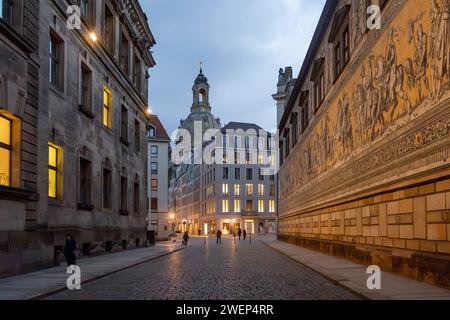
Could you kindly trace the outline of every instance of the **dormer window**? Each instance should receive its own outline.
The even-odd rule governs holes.
[[[150,137],[155,137],[156,135],[156,128],[152,126],[151,125],[148,133],[149,138]]]
[[[349,29],[349,19],[350,5],[346,5],[336,13],[333,22],[328,42],[333,44],[334,79],[336,80],[348,62],[350,58],[350,52]]]

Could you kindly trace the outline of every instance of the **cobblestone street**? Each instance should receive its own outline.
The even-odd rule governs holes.
[[[258,239],[253,239],[252,243],[237,240],[235,246],[233,238],[222,238],[222,244],[216,244],[214,238],[209,238],[206,246],[202,238],[193,238],[189,248],[177,252],[117,273],[90,283],[82,285],[81,290],[67,291],[47,298],[50,299],[86,299],[90,300],[101,299],[178,299],[182,300],[197,299],[216,299],[220,300],[243,299],[269,300],[276,299],[357,299],[354,295],[294,261],[261,243]]]

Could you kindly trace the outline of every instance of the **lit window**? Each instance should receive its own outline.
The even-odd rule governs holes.
[[[264,156],[263,154],[259,154],[258,157],[258,165],[263,165],[264,163]]]
[[[222,202],[222,212],[228,213],[229,211],[228,201],[227,199],[223,199]]]
[[[234,200],[234,212],[236,213],[240,213],[241,211],[240,201],[241,200],[238,199]]]
[[[228,184],[224,183],[222,186],[222,191],[223,195],[228,195]]]
[[[151,191],[158,191],[158,179],[154,178],[152,178],[151,181]]]
[[[240,184],[235,184],[234,187],[234,194],[237,196],[241,195],[240,194]]]
[[[258,211],[259,213],[263,213],[264,211],[264,200],[258,200]]]
[[[259,196],[263,196],[264,194],[264,184],[258,184],[258,192]]]
[[[247,195],[253,195],[253,184],[246,184],[246,191]]]
[[[112,95],[110,90],[106,87],[104,88],[103,117],[103,125],[108,128],[112,128],[111,122],[112,116],[111,118],[112,100]]]
[[[275,200],[269,200],[269,211],[270,213],[274,213],[275,211]]]
[[[51,145],[49,145],[48,148],[49,153],[48,168],[48,196],[52,198],[56,198],[57,196],[57,186],[58,164],[58,149]]]
[[[11,128],[12,130],[11,120],[8,119],[0,115],[0,185],[7,186],[11,186],[11,149],[12,151],[11,142]]]

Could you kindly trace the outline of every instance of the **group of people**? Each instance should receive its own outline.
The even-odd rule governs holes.
[[[237,233],[239,240],[241,240],[241,236],[242,236],[244,241],[245,239],[246,241],[247,233],[246,229],[241,230],[239,227]],[[222,232],[219,228],[216,233],[216,243],[221,243]]]
[[[241,230],[241,228],[238,228],[237,234],[240,241],[242,236],[244,241],[245,239],[246,241],[247,233],[246,229]],[[183,245],[187,246],[189,240],[189,236],[188,231],[185,231],[183,235],[183,239],[182,241]],[[222,233],[222,232],[219,228],[216,233],[216,243],[221,243]]]

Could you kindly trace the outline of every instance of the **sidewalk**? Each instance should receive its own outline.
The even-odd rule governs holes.
[[[81,279],[82,285],[86,283],[122,270],[154,259],[185,248],[181,246],[179,242],[175,243],[171,242],[164,242],[148,248],[134,249],[126,251],[102,255],[98,256],[79,260],[77,263],[81,270]],[[55,267],[11,277],[0,279],[0,300],[20,300],[35,299],[46,296],[50,294],[66,290],[66,283],[67,279],[70,275],[66,273],[67,266],[61,266]]]
[[[270,247],[311,269],[339,285],[364,298],[375,300],[420,300],[425,299],[450,300],[450,290],[448,290],[387,272],[381,271],[381,290],[369,290],[365,284],[369,276],[366,272],[366,267],[352,262],[316,251],[279,241],[272,237],[269,239],[261,239],[261,241]]]

